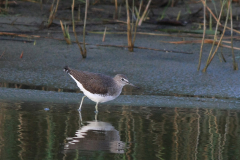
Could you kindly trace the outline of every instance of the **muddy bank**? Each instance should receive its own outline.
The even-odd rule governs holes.
[[[217,99],[207,98],[185,97],[164,96],[144,95],[121,95],[115,100],[104,103],[99,104],[99,110],[101,110],[102,106],[115,106],[116,110],[121,109],[121,106],[127,106],[150,107],[157,107],[161,109],[161,107],[194,108],[207,108],[230,109],[235,109],[233,110],[239,109],[239,102],[233,99]],[[27,90],[23,89],[19,89],[1,88],[0,97],[0,102],[9,102],[9,101],[17,103],[26,102],[30,102],[46,104],[72,104],[78,109],[80,101],[83,94],[79,93],[78,94],[74,93],[69,93],[45,91]],[[93,102],[87,98],[84,100],[84,104],[83,108],[88,107],[94,110],[95,102]]]
[[[141,95],[161,95],[165,96],[186,95],[205,97],[229,98],[237,100],[240,98],[239,85],[240,72],[232,70],[232,63],[231,50],[224,48],[220,49],[228,62],[220,62],[217,55],[210,65],[206,73],[197,70],[198,59],[199,57],[200,44],[190,44],[178,45],[161,42],[164,41],[173,41],[182,40],[182,38],[163,36],[137,35],[135,45],[141,47],[179,51],[178,53],[174,53],[135,48],[133,52],[129,52],[127,48],[107,47],[98,46],[95,44],[114,45],[127,45],[127,39],[126,34],[107,34],[104,42],[102,42],[102,35],[98,34],[88,33],[85,41],[91,45],[87,45],[87,59],[82,59],[77,44],[67,45],[65,41],[62,41],[46,38],[29,39],[36,42],[25,43],[24,41],[0,40],[0,55],[5,51],[4,55],[0,59],[0,82],[4,82],[42,86],[66,89],[78,89],[75,83],[67,74],[61,70],[66,65],[76,69],[106,74],[112,76],[119,73],[125,74],[133,84],[141,87],[141,90],[135,90],[127,89],[126,94]],[[27,16],[17,15],[8,15],[1,17],[0,21],[3,31],[27,32],[31,31],[35,34],[44,37],[63,38],[62,32],[60,26],[54,26],[49,29],[45,29],[39,30],[39,23],[48,16],[46,10],[41,10],[38,15]],[[158,26],[149,24],[145,24],[138,28],[143,31],[158,33],[162,33],[156,30]],[[211,45],[204,44],[201,70],[205,64]],[[87,30],[92,31],[105,28],[105,25],[94,25],[88,24]],[[108,28],[126,29],[126,26],[122,24],[108,24]],[[15,23],[25,23],[30,25],[8,25],[16,19]],[[240,46],[239,41],[235,41],[233,46]],[[191,52],[194,54],[183,54],[179,52]],[[181,27],[172,27],[175,28],[184,29],[185,25]],[[81,32],[81,25],[76,29]],[[79,33],[79,40],[82,41],[82,37]],[[191,40],[194,38],[183,38],[186,40]],[[239,51],[235,51],[235,55],[239,55]],[[70,34],[73,41],[74,35]],[[14,38],[18,40],[24,38]],[[22,59],[19,57],[23,53]],[[2,38],[11,38],[2,36]]]

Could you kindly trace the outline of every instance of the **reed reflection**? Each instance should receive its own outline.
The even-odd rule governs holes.
[[[65,152],[76,150],[87,151],[107,151],[112,153],[116,153],[123,154],[124,152],[125,147],[125,143],[121,141],[120,142],[120,137],[119,133],[110,123],[99,121],[97,119],[98,114],[96,112],[95,116],[95,120],[93,121],[87,121],[87,125],[83,125],[82,116],[80,111],[79,113],[79,129],[75,131],[75,136],[73,137],[67,137],[68,142],[65,144],[64,148]]]
[[[200,108],[176,108],[139,107],[125,106],[118,110],[114,107],[106,107],[102,106],[106,112],[101,112],[93,118],[93,109],[86,107],[83,117],[76,110],[76,104],[66,106],[37,103],[10,103],[0,102],[0,159],[105,159],[117,159],[121,160],[126,159],[130,160],[137,159],[158,159],[173,160],[177,159],[192,160],[217,159],[222,160],[232,160],[239,159],[240,137],[240,114],[239,110]],[[101,121],[98,120],[98,115],[101,116]],[[43,110],[48,107],[50,110]]]

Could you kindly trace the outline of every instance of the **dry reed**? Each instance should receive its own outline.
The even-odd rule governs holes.
[[[213,59],[220,45],[226,30],[226,28],[229,17],[230,8],[231,0],[229,0],[228,3],[228,7],[227,14],[224,27],[223,32],[221,36],[218,44],[213,53],[211,52],[210,51],[209,56],[206,64],[203,70],[203,72],[206,72],[206,70],[209,65]],[[221,17],[221,13],[220,11],[219,19],[218,24],[219,22]],[[224,5],[223,3],[222,7],[222,9]],[[214,40],[216,40],[215,37]],[[213,44],[214,46],[214,43]]]
[[[69,31],[69,27],[67,28],[65,24],[63,27],[63,24],[61,20],[60,21],[61,28],[63,32],[64,38],[66,40],[67,44],[71,44],[70,36]]]
[[[47,27],[50,27],[51,23],[52,25],[53,19],[54,19],[58,8],[59,0],[57,0],[56,4],[54,7],[55,0],[53,0],[53,2],[50,9],[50,13],[47,25]]]
[[[82,48],[78,40],[77,35],[75,29],[75,25],[74,14],[74,10],[75,0],[73,0],[72,7],[72,23],[73,31],[76,41],[77,45],[78,44],[82,57],[82,58],[86,58],[86,54],[85,56]]]

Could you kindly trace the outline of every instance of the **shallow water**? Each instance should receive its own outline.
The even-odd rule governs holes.
[[[77,110],[78,104],[65,105],[61,104],[43,103],[18,103],[0,102],[0,159],[95,159],[112,159],[135,159],[139,160],[152,159],[166,159],[164,160],[179,159],[190,160],[197,159],[201,160],[206,159],[230,159],[232,160],[240,158],[240,137],[239,135],[240,129],[239,110],[234,110],[190,108],[163,108],[139,106],[140,107],[122,106],[111,106],[104,104],[100,104],[98,116],[94,112],[94,104],[83,106],[81,116]]]

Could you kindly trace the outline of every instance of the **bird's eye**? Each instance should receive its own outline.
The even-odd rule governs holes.
[[[123,78],[120,80],[125,81],[125,79]]]

